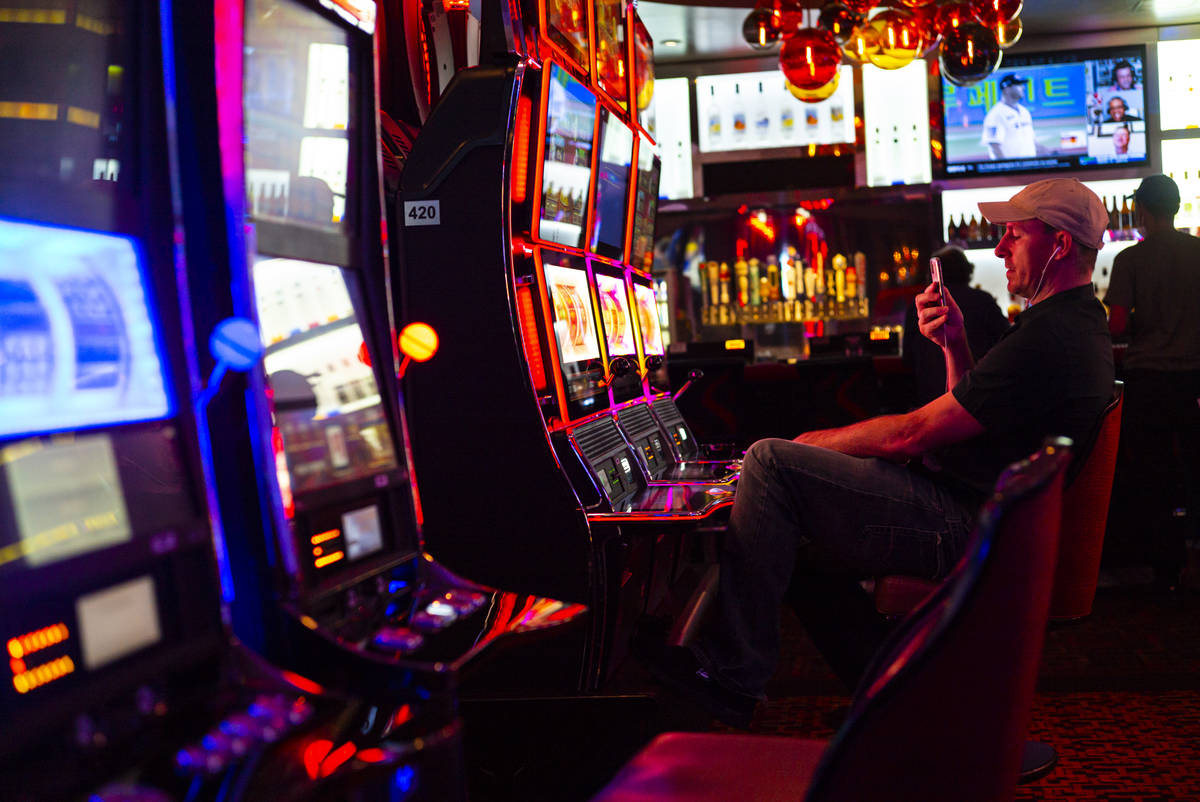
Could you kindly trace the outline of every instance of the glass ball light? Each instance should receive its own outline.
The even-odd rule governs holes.
[[[830,32],[815,28],[804,28],[784,40],[780,53],[780,67],[788,83],[801,90],[810,91],[822,87],[835,77],[841,60],[841,49]]]
[[[969,0],[973,15],[986,26],[990,27],[1002,22],[1009,22],[1018,16],[1023,6],[1022,0]]]
[[[992,31],[995,35],[999,46],[1002,50],[1006,49],[1017,43],[1021,37],[1023,30],[1023,26],[1019,16],[1009,22],[1002,22],[990,27]]]
[[[946,33],[939,53],[939,68],[944,79],[957,86],[969,86],[989,76],[1001,63],[1002,52],[992,31],[980,24],[972,22],[964,24]]]
[[[878,50],[868,55],[869,62],[882,69],[898,69],[908,65],[920,54],[923,48],[923,35],[918,21],[912,14],[900,9],[890,8],[878,13],[868,21],[867,25],[876,31],[879,45]]]
[[[968,2],[950,2],[937,7],[934,17],[933,27],[940,35],[945,36],[949,30],[955,29],[966,23],[975,21],[973,12]]]
[[[863,14],[853,11],[843,4],[839,3],[830,3],[822,8],[819,15],[817,27],[829,31],[839,44],[843,44],[849,39],[855,28],[861,25],[864,19]]]
[[[921,8],[929,6],[935,2],[935,0],[901,0],[903,5],[911,9]]]
[[[763,50],[770,48],[780,39],[782,32],[782,14],[769,7],[759,6],[751,11],[744,20],[742,30],[744,39],[752,48]]]
[[[879,50],[879,44],[877,32],[872,28],[864,24],[853,30],[842,47],[842,57],[849,64],[860,66],[870,63],[870,56]]]
[[[789,82],[785,84],[789,93],[797,99],[807,103],[816,103],[827,99],[835,93],[838,87],[840,78],[840,72],[835,71],[831,80],[824,85],[810,90],[800,89]]]

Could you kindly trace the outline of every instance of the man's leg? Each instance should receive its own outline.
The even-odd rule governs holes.
[[[763,699],[765,685],[774,670],[778,652],[780,608],[798,563],[807,572],[854,579],[893,573],[938,578],[945,575],[964,547],[973,511],[924,475],[884,460],[851,458],[840,453],[783,440],[764,440],[754,444],[745,456],[729,527],[722,545],[719,588],[712,615],[692,649],[700,663],[723,687]]]

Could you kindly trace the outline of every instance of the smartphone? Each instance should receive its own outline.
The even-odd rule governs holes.
[[[939,299],[939,305],[946,306],[941,262],[938,257],[930,257],[930,270],[932,281],[936,283],[938,287]]]

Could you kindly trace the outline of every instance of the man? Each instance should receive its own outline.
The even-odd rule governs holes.
[[[1113,91],[1126,91],[1140,88],[1135,86],[1135,77],[1132,65],[1126,60],[1118,61],[1114,68],[1114,82]]]
[[[932,254],[941,260],[945,283],[963,313],[966,335],[973,358],[978,360],[997,342],[1009,325],[1009,321],[999,307],[995,298],[986,291],[970,286],[974,268],[962,249],[948,245]],[[902,352],[905,363],[912,368],[915,378],[915,400],[918,405],[923,405],[943,394],[946,389],[945,361],[941,346],[925,337],[920,333],[916,304],[908,307],[903,330]]]
[[[1129,127],[1122,125],[1113,130],[1112,141],[1115,155],[1127,155],[1131,136]]]
[[[1146,533],[1151,542],[1145,544],[1158,586],[1168,590],[1178,582],[1185,555],[1184,540],[1195,536],[1200,507],[1196,486],[1200,479],[1200,394],[1200,239],[1175,230],[1173,221],[1181,203],[1178,188],[1170,177],[1160,174],[1146,177],[1133,195],[1137,225],[1144,233],[1144,240],[1116,255],[1105,302],[1110,308],[1109,326],[1114,336],[1129,335],[1130,342],[1123,363],[1126,390],[1118,474],[1114,486],[1114,522],[1121,529]]]
[[[1033,452],[1047,435],[1063,435],[1084,441],[1112,395],[1112,347],[1103,310],[1092,291],[1091,275],[1108,218],[1101,200],[1075,179],[1051,179],[1032,184],[1005,202],[978,204],[985,218],[1007,228],[994,252],[1004,260],[1010,290],[1026,297],[1031,305],[976,366],[969,349],[960,308],[948,292],[941,306],[938,286],[931,284],[916,299],[921,332],[944,350],[948,392],[911,413],[878,417],[840,428],[808,432],[793,440],[762,440],[747,451],[720,560],[720,584],[710,617],[694,644],[668,649],[652,667],[656,675],[729,723],[745,727],[776,665],[780,606],[786,597],[837,674],[852,688],[887,631],[858,582],[864,578],[897,573],[941,579],[962,555],[976,513],[1004,466]]]
[[[1107,108],[1108,112],[1107,122],[1120,122],[1141,119],[1129,113],[1129,108],[1125,100],[1119,96],[1115,96],[1109,99]]]
[[[1021,102],[1025,97],[1027,78],[1010,73],[1003,76],[998,83],[1002,99],[988,111],[983,123],[982,143],[987,146],[990,158],[995,159],[1029,158],[1048,151],[1036,142],[1031,113]]]

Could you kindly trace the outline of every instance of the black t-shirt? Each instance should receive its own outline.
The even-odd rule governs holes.
[[[1079,449],[1087,446],[1095,425],[1111,397],[1114,377],[1111,339],[1104,310],[1089,284],[1050,296],[1021,313],[993,348],[952,389],[955,398],[985,429],[980,435],[932,454],[945,480],[982,500],[1006,465],[1033,454],[1046,436],[1069,436]]]

